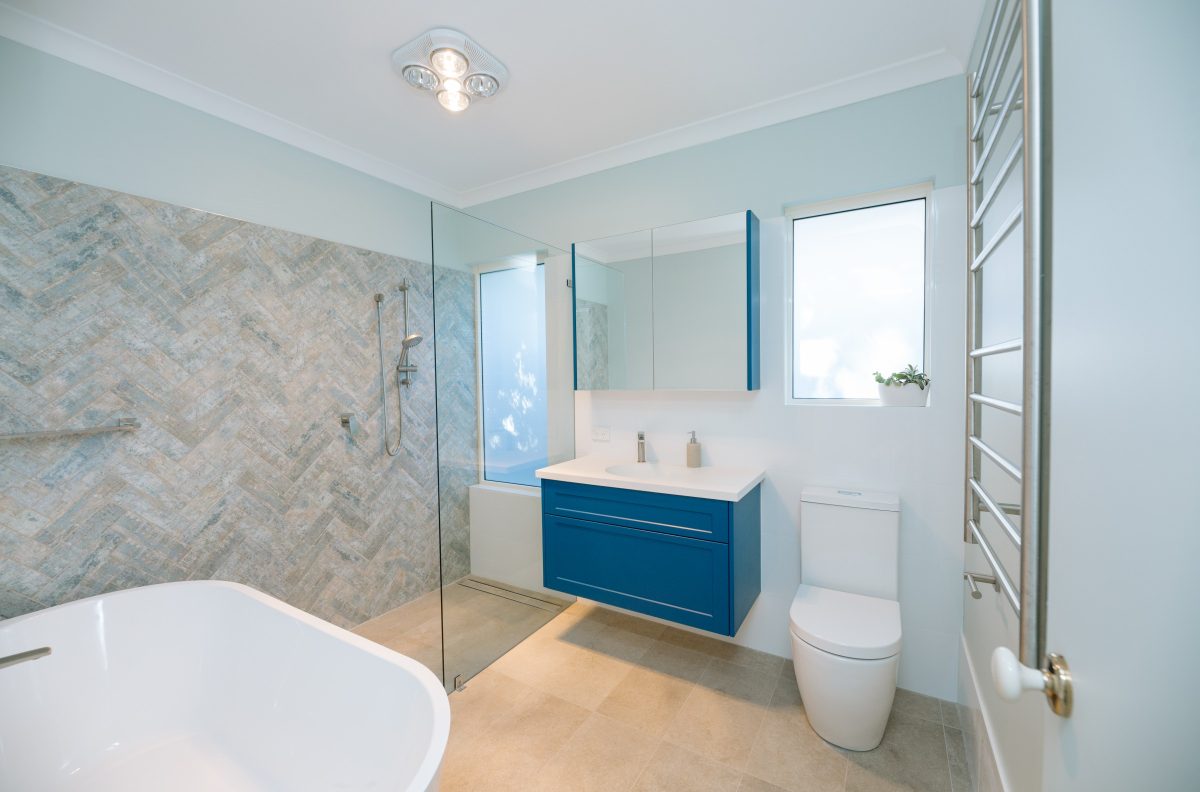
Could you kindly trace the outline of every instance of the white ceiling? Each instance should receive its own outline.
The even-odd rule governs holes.
[[[963,72],[984,0],[557,0],[448,0],[423,3],[395,0],[0,0],[0,34],[193,106],[373,175],[456,205],[469,205]],[[390,52],[426,30],[438,26],[458,28],[506,63],[511,79],[498,96],[454,116],[406,85],[390,66]]]

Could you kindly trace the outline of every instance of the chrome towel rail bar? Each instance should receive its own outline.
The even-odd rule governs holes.
[[[991,513],[993,517],[1002,528],[1015,547],[1020,548],[1022,544],[1022,537],[1020,531],[1008,518],[1004,510],[990,495],[975,478],[970,478],[968,483],[982,505]]]
[[[982,107],[991,107],[1000,83],[1000,79],[1014,50],[1018,37],[1021,15],[1019,7],[1014,12],[1009,21],[1008,27],[996,66],[986,78],[987,84],[983,94]],[[970,136],[972,141],[977,141],[982,134],[983,124],[986,113],[981,113],[975,120]]]
[[[1013,582],[998,559],[994,549],[980,529],[978,523],[973,520],[968,522],[968,527],[972,537],[981,550],[993,572],[1002,592],[1012,608],[1019,616],[1021,612],[1021,602]]]
[[[989,27],[983,51],[981,56],[978,74],[981,75],[985,73],[989,65],[990,57],[999,31],[1007,0],[998,0]],[[978,97],[982,87],[981,81],[977,81],[968,94],[970,98]]]
[[[976,358],[1014,351],[1019,351],[1022,347],[1023,343],[1022,339],[1018,338],[1012,340],[970,350],[969,354],[972,358]]]
[[[37,440],[46,440],[71,437],[87,436],[115,432],[126,432],[135,430],[141,427],[140,421],[130,418],[122,418],[112,425],[80,428],[0,434],[0,441]]]
[[[992,407],[1007,412],[1017,415],[1022,415],[1022,405],[977,393],[970,393],[969,397],[971,401],[981,405]]]
[[[1000,229],[993,236],[979,251],[975,256],[970,268],[971,272],[978,271],[989,257],[1013,229],[1022,217],[1023,213],[1023,206],[1018,204],[1003,222]]]
[[[973,228],[979,228],[982,224],[984,216],[998,194],[1006,179],[1011,172],[1023,149],[1024,143],[1024,136],[1019,136],[1014,142],[1009,152],[1000,168],[995,181],[985,194],[970,222]]]
[[[1001,117],[993,127],[978,158],[971,179],[971,183],[978,183],[982,178],[984,169],[1005,127],[1010,114],[1010,110],[1018,95],[1022,85],[1022,70],[1018,67],[1001,109]]]
[[[1001,455],[990,446],[985,443],[977,436],[969,436],[969,442],[977,448],[1005,472],[1017,481],[1021,481],[1021,472],[1016,466]]]

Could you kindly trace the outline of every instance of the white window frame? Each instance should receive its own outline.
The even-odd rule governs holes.
[[[471,272],[474,301],[475,375],[475,391],[478,395],[476,412],[477,438],[477,484],[524,493],[541,490],[538,486],[485,479],[485,465],[484,400],[482,362],[482,312],[480,278],[483,274],[507,270],[531,267],[529,255],[512,255],[490,263],[472,266]],[[534,257],[533,266],[545,266],[540,257]]]
[[[786,222],[786,256],[784,300],[785,335],[784,352],[784,405],[796,406],[883,407],[879,399],[845,398],[797,398],[793,397],[794,333],[794,301],[795,269],[794,224],[796,220],[920,199],[925,199],[925,230],[923,288],[923,369],[928,375],[932,357],[930,309],[932,257],[935,223],[933,208],[933,182],[924,182],[913,185],[814,203],[784,206],[784,215]]]

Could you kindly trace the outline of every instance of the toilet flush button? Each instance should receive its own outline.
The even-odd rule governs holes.
[[[840,490],[836,491],[841,495],[852,496],[858,497],[864,494],[860,491]]]

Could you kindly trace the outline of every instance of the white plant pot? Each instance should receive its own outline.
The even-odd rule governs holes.
[[[885,385],[881,383],[877,385],[880,399],[883,406],[919,407],[926,406],[928,393],[931,385],[922,390],[918,385],[910,383],[903,385]]]

